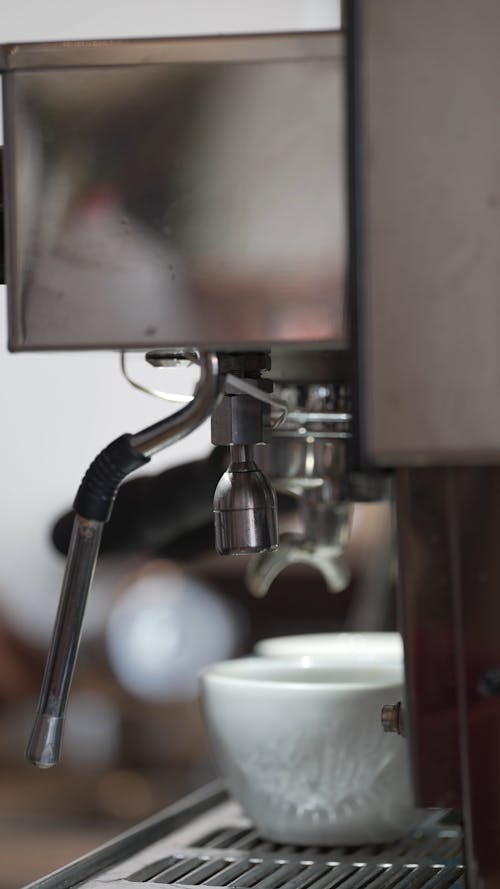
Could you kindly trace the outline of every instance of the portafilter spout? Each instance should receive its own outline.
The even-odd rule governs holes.
[[[234,555],[274,551],[278,545],[278,515],[276,494],[269,480],[256,463],[254,457],[254,446],[271,441],[270,405],[275,402],[271,395],[273,388],[272,381],[262,378],[262,372],[271,368],[269,353],[229,353],[223,357],[223,368],[226,373],[223,396],[212,418],[212,443],[230,447],[230,465],[219,481],[214,496],[215,545],[221,555]]]
[[[270,553],[278,548],[277,500],[275,492],[268,479],[255,463],[252,445],[230,445],[231,463],[219,482],[214,495],[215,544],[219,554]]]
[[[246,579],[249,590],[256,596],[264,596],[277,576],[289,565],[297,563],[307,564],[317,569],[323,577],[329,590],[336,592],[344,590],[350,582],[350,572],[343,554],[348,537],[350,512],[347,485],[348,467],[347,446],[350,436],[351,415],[349,388],[343,384],[312,383],[308,385],[289,384],[278,388],[278,396],[290,406],[284,422],[274,431],[271,442],[259,457],[259,468],[267,473],[276,490],[296,498],[302,528],[300,532],[289,532],[282,535],[278,549],[271,552],[260,552],[248,565]]]
[[[48,768],[59,762],[66,706],[73,676],[86,603],[95,569],[103,526],[110,516],[119,486],[128,474],[148,462],[153,454],[187,435],[212,413],[219,400],[222,385],[218,356],[211,352],[200,355],[201,375],[192,400],[186,407],[138,433],[121,436],[102,451],[90,466],[81,484],[74,502],[75,515],[71,540],[52,639],[45,669],[36,717],[26,751],[26,757],[39,768]]]

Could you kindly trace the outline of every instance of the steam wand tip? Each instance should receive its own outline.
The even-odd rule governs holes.
[[[26,751],[26,758],[39,769],[47,769],[57,764],[60,758],[64,721],[64,717],[52,716],[38,713],[36,717]]]

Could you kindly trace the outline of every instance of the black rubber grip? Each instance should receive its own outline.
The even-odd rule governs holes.
[[[118,489],[125,477],[136,469],[148,463],[150,459],[134,449],[130,443],[131,437],[128,433],[111,442],[94,460],[86,473],[81,483],[73,504],[75,512],[87,519],[105,522],[109,520]]]

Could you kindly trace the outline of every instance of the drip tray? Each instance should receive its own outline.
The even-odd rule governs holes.
[[[461,827],[435,815],[429,816],[416,834],[392,844],[355,847],[319,848],[277,844],[262,839],[235,802],[224,800],[224,793],[219,789],[212,792],[212,807],[210,793],[205,790],[200,811],[199,794],[190,807],[184,804],[180,815],[172,809],[97,853],[81,862],[79,871],[77,863],[38,883],[39,889],[65,889],[78,884],[81,889],[138,889],[147,885],[233,887],[237,889],[387,889],[445,889],[465,886],[462,856]],[[82,877],[92,874],[93,879],[83,882]],[[86,873],[80,867],[88,862]],[[99,855],[101,865],[96,873]],[[88,869],[93,860],[95,868]]]
[[[390,846],[326,849],[283,846],[263,841],[253,828],[240,829],[224,825],[221,829],[199,838],[188,856],[173,855],[152,863],[128,877],[133,882],[222,887],[239,887],[243,889],[323,889],[388,886],[413,887],[447,887],[455,885],[462,876],[460,838],[448,831],[438,831],[424,837]]]

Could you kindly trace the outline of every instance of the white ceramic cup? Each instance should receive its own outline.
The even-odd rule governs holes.
[[[390,841],[404,834],[416,823],[417,814],[412,802],[406,740],[398,735],[384,733],[381,726],[381,706],[398,702],[403,694],[401,667],[369,667],[305,666],[298,662],[253,657],[224,662],[208,667],[201,676],[203,709],[218,764],[234,797],[238,799],[263,836],[276,841],[304,845],[353,845]]]
[[[312,663],[328,661],[341,665],[374,665],[387,666],[403,664],[403,644],[401,634],[394,632],[350,632],[339,632],[337,633],[320,633],[278,637],[261,640],[255,645],[255,653],[265,657],[293,659],[299,658]]]

